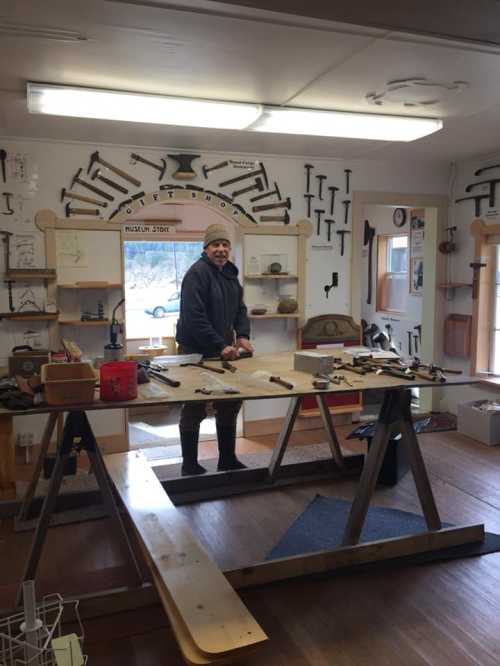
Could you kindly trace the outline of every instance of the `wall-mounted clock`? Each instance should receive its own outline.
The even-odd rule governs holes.
[[[401,227],[406,223],[407,215],[406,210],[403,208],[396,208],[393,213],[393,222],[396,227]]]

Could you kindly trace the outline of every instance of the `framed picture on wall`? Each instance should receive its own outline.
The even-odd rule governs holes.
[[[424,261],[423,257],[411,257],[410,262],[410,293],[416,295],[421,295],[423,291],[423,281]]]
[[[424,260],[424,244],[425,222],[425,209],[412,209],[410,218],[410,294],[417,295],[421,295],[423,290]]]

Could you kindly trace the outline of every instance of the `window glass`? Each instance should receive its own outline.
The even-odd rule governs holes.
[[[387,273],[408,273],[408,236],[395,236],[390,238],[389,237],[387,251]]]
[[[148,338],[152,336],[171,337],[175,334],[175,324],[178,317],[180,301],[180,289],[183,277],[189,268],[200,256],[203,250],[203,241],[135,241],[126,240],[124,244],[124,253],[127,339]]]

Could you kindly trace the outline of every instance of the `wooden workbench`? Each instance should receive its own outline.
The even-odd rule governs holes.
[[[266,472],[268,487],[279,480],[282,460],[304,395],[316,395],[334,463],[339,473],[346,472],[346,460],[340,448],[325,399],[327,393],[313,388],[311,375],[293,370],[293,353],[279,353],[238,360],[236,373],[213,374],[196,367],[171,367],[168,376],[181,382],[180,387],[172,388],[156,382],[140,386],[137,400],[120,403],[106,403],[99,400],[89,404],[60,407],[46,406],[20,412],[0,411],[0,422],[5,428],[3,443],[7,440],[12,418],[17,414],[50,413],[42,441],[42,449],[47,447],[59,412],[68,412],[62,443],[25,572],[25,578],[34,577],[67,457],[75,439],[80,437],[91,461],[108,509],[116,524],[131,558],[135,562],[109,488],[111,479],[129,515],[184,656],[191,663],[213,663],[242,656],[266,639],[264,632],[241,604],[231,586],[235,588],[422,552],[484,540],[484,525],[470,525],[443,529],[412,422],[410,407],[410,389],[414,387],[443,388],[476,382],[469,377],[453,376],[443,385],[420,379],[410,381],[371,373],[363,376],[344,370],[338,372],[348,380],[328,389],[332,393],[378,389],[384,391],[385,397],[370,450],[362,470],[359,486],[345,530],[341,547],[334,550],[259,563],[241,570],[221,573],[190,531],[142,456],[136,452],[108,455],[103,461],[84,412],[94,410],[149,405],[164,406],[187,401],[244,400],[291,397],[290,405]],[[402,433],[400,445],[406,446],[412,472],[428,530],[422,534],[362,544],[358,542],[389,439],[395,430]],[[195,390],[209,384],[211,379],[222,381],[237,390],[239,394],[205,395]],[[233,485],[239,485],[252,470],[239,470],[226,474]],[[257,375],[259,370],[294,384],[291,390]],[[26,515],[32,495],[33,486],[20,512]],[[207,364],[221,368],[217,361]]]

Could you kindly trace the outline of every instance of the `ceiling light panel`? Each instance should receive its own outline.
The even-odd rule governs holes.
[[[260,116],[262,108],[260,105],[141,94],[32,83],[28,83],[28,109],[31,113],[113,120],[182,126],[240,130],[248,127]]]
[[[28,110],[33,113],[169,125],[219,129],[244,130],[282,134],[364,139],[386,141],[412,141],[442,129],[442,121],[438,119],[336,111],[265,106],[256,104],[153,95],[34,83],[27,83]]]
[[[441,120],[435,119],[346,112],[273,107],[264,107],[263,114],[250,129],[255,131],[343,138],[350,138],[392,141],[412,141],[442,129],[443,124]]]

